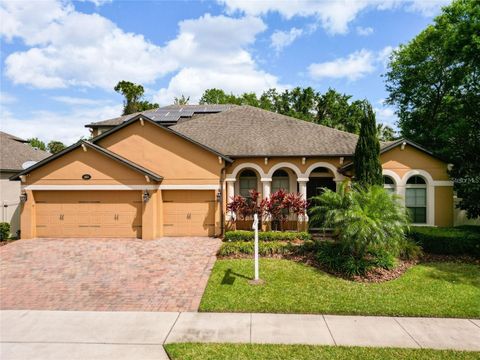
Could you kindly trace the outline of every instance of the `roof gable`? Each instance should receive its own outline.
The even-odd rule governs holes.
[[[145,168],[106,149],[100,147],[88,141],[82,140],[68,147],[62,151],[47,158],[46,158],[30,167],[11,177],[10,180],[18,180],[20,176],[25,175],[52,162],[53,161],[81,147],[85,147],[91,149],[100,154],[123,165],[152,179],[155,181],[161,181],[163,177]]]
[[[141,114],[134,117],[111,129],[92,139],[91,142],[96,143],[100,140],[107,137],[123,128],[124,128],[135,122],[140,121],[145,121],[165,131],[181,138],[207,151],[219,156],[223,159],[228,162],[232,162],[233,160],[227,156],[216,150],[185,135],[170,128],[164,126],[160,124]]]

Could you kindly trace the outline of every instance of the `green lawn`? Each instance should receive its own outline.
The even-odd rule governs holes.
[[[247,282],[253,277],[253,260],[236,259],[234,260],[217,260],[211,275],[200,306],[200,311],[221,312],[261,312],[284,313],[309,313],[375,315],[458,317],[480,318],[480,266],[466,263],[429,263],[418,265],[410,269],[398,279],[378,284],[352,282],[332,276],[309,266],[288,260],[272,259],[262,259],[260,263],[260,277],[267,282],[263,285],[252,286]]]
[[[424,360],[439,359],[443,360],[458,359],[478,359],[479,353],[470,352],[418,349],[378,348],[352,347],[314,346],[300,345],[274,345],[242,344],[169,344],[164,346],[172,360],[180,359],[185,360],[193,359],[197,360],[210,359],[220,360],[225,359],[231,360],[236,359],[245,359],[266,360],[293,359],[297,360],[308,359],[331,359],[394,360],[402,359],[409,360]]]

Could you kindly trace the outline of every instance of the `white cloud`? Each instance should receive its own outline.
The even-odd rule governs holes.
[[[390,54],[394,48],[390,46],[388,46],[377,52],[364,49],[354,52],[345,57],[338,58],[334,60],[320,63],[313,63],[308,68],[308,72],[313,79],[332,78],[345,78],[351,81],[357,80],[375,71],[378,63],[382,63],[385,66]]]
[[[164,105],[172,102],[174,97],[184,95],[189,96],[192,103],[198,101],[205,89],[214,87],[221,88],[228,92],[238,93],[253,91],[259,93],[271,87],[282,87],[275,76],[259,69],[247,48],[254,42],[257,35],[265,30],[266,26],[261,19],[249,16],[238,18],[232,18],[224,16],[212,16],[208,14],[197,19],[183,21],[179,23],[180,30],[177,38],[169,42],[166,46],[166,51],[176,57],[182,65],[181,69],[171,79],[167,87],[161,89],[154,97],[154,101]]]
[[[279,86],[276,77],[258,68],[249,48],[255,41],[258,34],[266,30],[266,25],[260,18],[251,16],[236,17],[204,15],[200,18],[180,21],[178,35],[162,47],[148,41],[141,35],[125,32],[108,19],[97,14],[86,14],[76,11],[71,3],[50,1],[39,5],[35,2],[2,2],[2,10],[12,21],[1,32],[8,41],[18,37],[31,48],[10,54],[5,61],[5,74],[16,84],[23,84],[39,88],[98,87],[111,91],[118,80],[127,80],[148,85],[168,74],[176,72],[167,87],[160,90],[156,97],[164,104],[172,102],[174,97],[183,94],[190,96],[192,102],[198,100],[205,88],[217,86],[233,92],[252,91],[262,91],[271,86]],[[35,20],[34,13],[50,13]]]
[[[284,31],[276,30],[271,36],[271,46],[276,50],[274,51],[280,52],[284,48],[290,45],[299,37],[303,34],[303,30],[298,28],[293,27],[288,31]]]
[[[21,38],[31,49],[12,53],[5,60],[6,75],[16,84],[25,84],[40,88],[62,88],[73,86],[99,87],[110,90],[120,80],[125,79],[142,83],[150,83],[178,67],[178,63],[171,59],[162,48],[149,42],[141,35],[124,32],[108,19],[97,14],[85,14],[76,11],[71,3],[55,1],[21,2],[5,1],[1,4],[2,19],[9,19],[1,28],[1,34],[9,42],[14,38]]]
[[[375,59],[374,54],[366,49],[362,49],[351,54],[344,58],[338,58],[332,61],[311,64],[308,68],[310,76],[315,79],[328,78],[346,78],[352,81],[356,80],[376,70],[374,65]]]
[[[361,36],[368,36],[372,34],[373,34],[374,31],[372,27],[367,27],[357,26],[356,29],[357,34]]]
[[[383,10],[402,9],[412,12],[417,12],[425,16],[430,17],[438,13],[441,7],[451,2],[451,0],[287,0],[263,0],[259,1],[233,0],[216,0],[223,5],[224,3],[227,13],[241,12],[255,16],[259,16],[264,15],[270,12],[277,12],[287,19],[297,16],[302,17],[315,17],[326,31],[331,34],[343,34],[347,33],[349,24],[354,20],[361,11],[370,9]]]
[[[384,106],[380,107],[374,107],[374,110],[376,114],[376,118],[377,122],[386,125],[393,127],[395,129],[397,128],[396,123],[398,120],[398,118],[395,113],[393,108],[387,106]]]
[[[317,18],[323,28],[328,32],[332,34],[345,34],[348,30],[348,24],[356,18],[357,14],[368,6],[368,1],[361,0],[357,1],[339,0],[335,1],[327,0],[322,1],[316,0],[294,0],[286,1],[270,0],[256,1],[234,0],[219,0],[219,2],[224,4],[229,13],[240,11],[255,16],[264,15],[270,12],[278,12],[288,20],[295,16],[309,17],[311,16]]]
[[[46,142],[53,140],[59,140],[69,145],[79,140],[82,136],[89,137],[89,131],[83,126],[87,123],[115,117],[122,113],[122,105],[116,105],[114,106],[104,106],[93,108],[86,107],[76,108],[63,112],[41,111],[34,111],[24,118],[20,118],[6,108],[1,109],[2,122],[1,123],[2,131],[24,138],[37,137]]]

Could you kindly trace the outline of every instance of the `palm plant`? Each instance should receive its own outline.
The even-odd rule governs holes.
[[[389,193],[381,186],[362,187],[353,185],[350,189],[348,183],[343,183],[337,193],[327,189],[322,195],[313,198],[315,205],[310,211],[312,221],[322,220],[324,227],[333,228],[336,236],[344,249],[357,258],[364,257],[369,251],[384,250],[397,253],[400,244],[405,238],[408,227],[408,216],[405,209],[398,200],[398,196]]]

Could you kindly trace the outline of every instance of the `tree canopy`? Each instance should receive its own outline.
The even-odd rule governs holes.
[[[49,142],[47,146],[48,151],[53,154],[57,153],[65,149],[66,147],[62,142],[53,140]]]
[[[353,162],[355,171],[355,181],[362,186],[377,185],[383,185],[382,169],[380,161],[380,144],[377,135],[377,129],[374,112],[370,104],[366,102],[361,103],[362,112],[360,134],[355,150]]]
[[[127,81],[126,81],[121,80],[113,89],[124,96],[124,107],[122,115],[126,115],[142,111],[158,108],[160,106],[156,103],[151,103],[145,100],[142,100],[144,95],[144,86]]]
[[[259,97],[254,93],[244,93],[238,96],[231,93],[227,94],[224,90],[215,88],[207,89],[203,94],[200,100],[200,104],[225,104],[248,105],[257,107],[282,114],[349,132],[359,134],[362,115],[362,105],[365,100],[358,100],[352,101],[352,96],[340,93],[330,88],[326,93],[322,94],[309,87],[304,88],[296,87],[290,90],[285,90],[280,92],[274,88],[268,90],[262,93]],[[390,126],[379,126],[378,132],[381,140],[391,140],[395,138],[395,132]]]
[[[402,135],[430,149],[453,164],[451,175],[454,181],[457,194],[461,199],[460,208],[467,210],[469,217],[480,216],[480,33],[480,2],[473,0],[458,0],[443,8],[441,15],[435,18],[434,22],[408,43],[393,52],[386,77],[386,87],[389,92],[388,103],[396,106]]]
[[[46,151],[47,149],[47,148],[44,142],[39,139],[35,137],[36,138],[33,138],[27,139],[28,143],[34,148],[36,148],[40,150]]]

